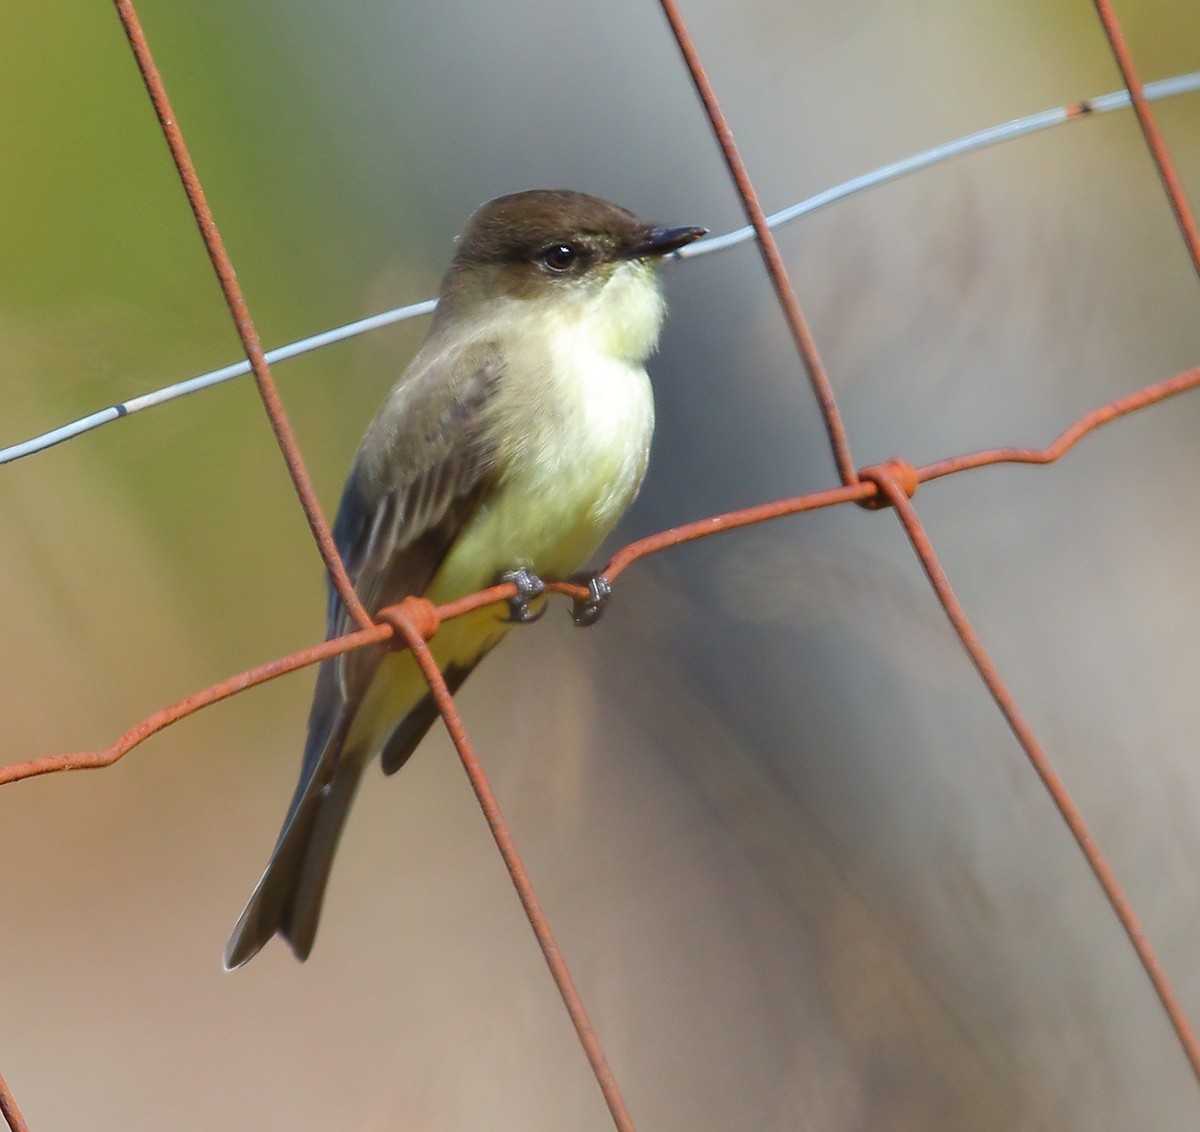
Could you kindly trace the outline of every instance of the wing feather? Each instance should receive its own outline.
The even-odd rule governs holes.
[[[358,596],[370,614],[425,591],[455,540],[495,481],[495,459],[488,412],[505,364],[497,342],[476,344],[456,358],[435,355],[427,366],[415,365],[396,388],[367,433],[343,493],[334,527],[335,540]],[[329,781],[354,716],[386,651],[368,647],[324,662],[318,674],[301,774],[289,817],[314,780]],[[340,636],[354,627],[335,590],[330,586],[326,637]]]

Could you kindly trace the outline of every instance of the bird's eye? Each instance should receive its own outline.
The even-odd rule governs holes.
[[[546,248],[540,254],[540,262],[551,271],[559,273],[567,271],[575,264],[579,257],[579,251],[569,243],[560,243]]]

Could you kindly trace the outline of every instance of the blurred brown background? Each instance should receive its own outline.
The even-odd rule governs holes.
[[[844,508],[673,551],[627,575],[602,626],[579,634],[560,608],[484,664],[460,703],[642,1130],[1187,1129],[1200,1120],[1200,1092],[1096,887],[944,623],[892,517]],[[342,847],[314,957],[302,968],[278,945],[234,976],[221,973],[220,949],[272,846],[296,773],[312,677],[303,673],[221,705],[162,734],[108,772],[44,778],[0,791],[0,1065],[37,1132],[71,1129],[599,1130],[611,1126],[447,741],[436,733],[397,779],[370,776]],[[655,5],[405,5],[143,1],[141,15],[264,340],[270,345],[431,294],[467,213],[494,194],[532,186],[574,187],[615,199],[656,221],[734,228],[742,216]],[[1200,294],[1132,120],[1108,115],[952,163],[837,206],[779,235],[834,381],[860,465],[900,453],[915,463],[991,444],[1042,444],[1084,410],[1198,362]],[[1200,1017],[1200,658],[1196,588],[1200,404],[1193,395],[1112,426],[1051,469],[993,469],[927,486],[916,502],[964,604],[1113,862],[1193,1017]],[[199,687],[320,638],[322,573],[251,385],[241,380],[0,469],[1,760],[104,746],[143,715]],[[0,69],[1,444],[236,358],[238,345],[112,10],[69,0],[7,11]],[[684,9],[768,209],[971,129],[1119,86],[1089,3],[711,3]],[[818,418],[752,247],[677,266],[668,282],[673,311],[655,368],[660,422],[651,475],[619,538],[834,482]],[[412,324],[286,364],[276,374],[323,500],[331,512],[359,434],[424,329]],[[1166,0],[1120,4],[1144,78],[1200,68],[1200,9]],[[1200,195],[1200,102],[1192,95],[1156,109],[1194,198]]]

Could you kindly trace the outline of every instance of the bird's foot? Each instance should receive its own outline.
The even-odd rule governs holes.
[[[572,611],[572,617],[576,626],[587,627],[597,623],[612,593],[612,585],[601,572],[578,576],[572,580],[587,586],[589,597],[575,600]]]
[[[532,601],[545,593],[545,583],[528,569],[523,567],[506,573],[500,577],[499,582],[512,582],[517,588],[517,593],[507,601],[508,615],[499,619],[505,622],[517,624],[530,624],[540,619],[546,612],[545,605],[535,612],[530,607]]]

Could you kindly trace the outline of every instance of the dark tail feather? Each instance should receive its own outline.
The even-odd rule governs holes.
[[[323,786],[315,777],[293,809],[265,871],[233,931],[225,951],[224,966],[229,971],[246,963],[277,933],[286,939],[301,962],[308,957],[313,945],[325,890],[339,838],[361,779],[363,763],[350,752],[342,752],[331,780]]]
[[[231,935],[223,958],[227,971],[247,963],[276,933],[286,939],[299,960],[307,959],[313,945],[324,895],[337,845],[365,767],[365,755],[341,748],[352,717],[329,709],[329,703],[336,703],[332,668],[322,665],[312,711],[308,745],[304,759],[307,783],[303,778],[267,867]],[[399,724],[382,749],[382,767],[388,775],[401,768],[439,714],[431,694],[426,696]],[[465,666],[449,666],[444,674],[450,692],[456,692],[481,657]]]

